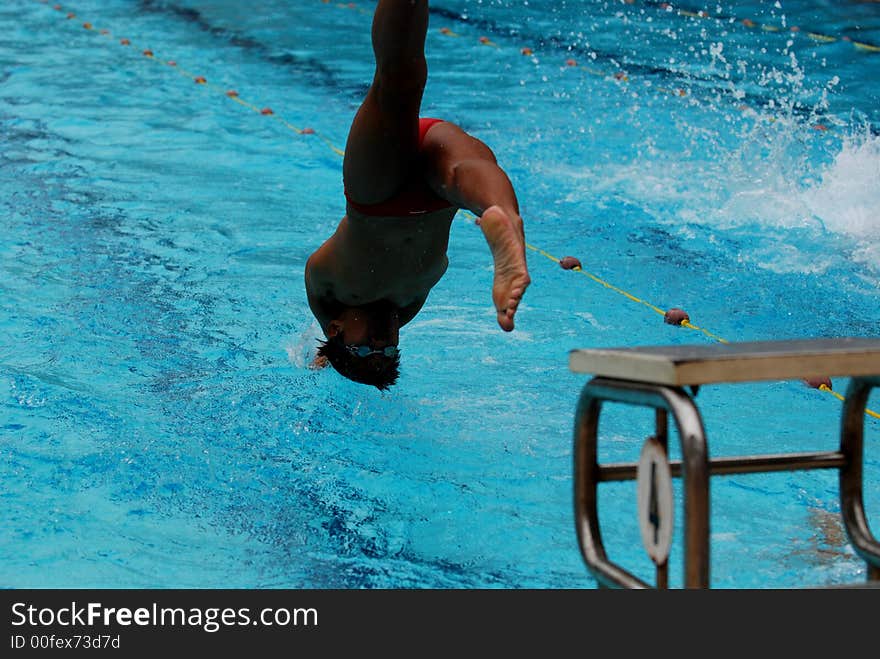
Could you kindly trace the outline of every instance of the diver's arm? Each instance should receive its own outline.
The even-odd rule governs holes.
[[[518,202],[512,185],[506,173],[498,165],[494,154],[489,147],[454,124],[445,121],[433,125],[426,134],[422,147],[426,177],[430,186],[437,194],[460,208],[465,208],[480,217],[487,208],[498,205],[509,214],[519,216]]]
[[[332,295],[333,288],[332,281],[323,267],[321,261],[321,251],[320,249],[307,259],[304,276],[308,303],[313,314],[318,321],[326,336],[329,323],[337,317],[339,304]]]

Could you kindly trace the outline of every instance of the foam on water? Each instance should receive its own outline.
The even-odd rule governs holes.
[[[819,181],[803,190],[800,198],[814,216],[820,219],[828,230],[849,235],[861,240],[875,242],[880,229],[880,137],[867,132],[844,140],[843,145],[831,164],[821,172]]]
[[[767,47],[756,49],[756,42],[741,39],[733,27],[707,21],[699,36],[681,22],[671,25],[682,41],[699,42],[703,50],[692,48],[695,58],[686,62],[665,52],[658,35],[667,33],[649,22],[641,26],[647,39],[658,48],[641,48],[635,54],[645,66],[675,74],[680,84],[690,85],[688,114],[680,113],[661,102],[642,95],[640,102],[651,108],[613,116],[604,130],[619,129],[623,139],[614,144],[596,143],[593,150],[616,148],[614,157],[595,162],[584,157],[582,165],[551,164],[542,173],[568,183],[565,201],[575,204],[594,203],[601,209],[621,201],[657,223],[674,226],[681,235],[693,238],[692,229],[699,228],[704,235],[718,232],[750,242],[739,257],[769,271],[788,274],[821,274],[834,267],[855,264],[875,279],[880,269],[880,249],[874,239],[880,226],[880,141],[874,120],[850,106],[849,116],[843,116],[855,80],[839,75],[854,59],[816,50],[813,44],[794,35],[767,35]],[[765,17],[786,26],[786,17],[778,3]]]
[[[297,335],[289,337],[284,347],[290,363],[297,368],[306,368],[316,356],[317,352],[318,341],[324,339],[320,326],[317,321],[313,321],[304,331]]]
[[[592,198],[618,197],[638,206],[658,222],[677,226],[685,234],[689,225],[740,234],[744,231],[756,235],[769,231],[774,240],[759,246],[756,261],[777,272],[821,273],[839,259],[860,263],[872,271],[880,271],[880,252],[875,239],[880,230],[880,138],[867,129],[821,145],[828,153],[823,159],[809,159],[808,152],[817,146],[810,142],[817,138],[801,125],[756,126],[735,150],[718,149],[715,160],[646,156],[627,163],[574,170],[557,170],[554,174],[575,181],[565,201],[580,203]],[[816,251],[823,252],[822,241],[835,241],[837,253],[818,259],[810,256],[798,262],[796,249],[785,241],[786,234],[792,230],[816,245]]]
[[[817,164],[790,152],[798,137],[795,132],[785,137],[785,143],[763,157],[741,157],[754,145],[749,145],[720,164],[712,195],[718,202],[717,209],[702,216],[702,220],[726,228],[754,225],[773,230],[801,229],[815,241],[822,241],[834,236],[843,239],[846,251],[841,257],[852,258],[874,270],[880,269],[880,252],[876,249],[874,237],[880,232],[880,217],[876,212],[880,199],[880,138],[866,131],[844,137],[828,162]],[[778,261],[787,262],[792,249],[790,244],[779,242]],[[803,272],[818,272],[824,270],[813,259],[803,267]],[[690,222],[702,221],[696,212],[683,211],[682,215]],[[766,261],[773,267],[774,259]],[[830,257],[822,262],[830,264]]]

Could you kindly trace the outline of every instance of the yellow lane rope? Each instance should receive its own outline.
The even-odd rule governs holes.
[[[847,36],[839,37],[803,29],[799,26],[782,27],[763,23],[747,18],[740,18],[725,16],[713,16],[704,10],[695,11],[675,7],[672,3],[663,2],[656,6],[661,10],[674,13],[683,17],[706,19],[713,18],[717,21],[734,21],[748,28],[756,28],[770,32],[783,32],[802,33],[815,41],[822,43],[833,43],[839,41],[851,43],[856,49],[867,52],[880,52],[880,46],[855,40]],[[628,4],[633,4],[635,0],[623,0]]]
[[[880,52],[880,46],[869,43],[854,40],[847,36],[837,37],[809,30],[805,30],[798,26],[781,27],[756,21],[748,18],[741,18],[726,16],[713,16],[705,10],[692,10],[675,7],[672,3],[662,2],[660,3],[652,3],[658,10],[674,13],[679,16],[690,18],[707,19],[713,18],[717,21],[733,21],[749,28],[757,28],[769,32],[783,32],[802,33],[814,40],[821,43],[831,43],[842,41],[850,43],[858,50],[866,52]],[[371,11],[359,7],[354,1],[347,3],[335,3],[335,7],[342,9],[356,10],[360,13],[372,15]],[[487,45],[498,46],[488,40],[488,37],[480,36],[479,41]],[[447,28],[443,28],[442,32],[450,36],[461,36],[452,32]],[[634,5],[636,0],[622,0],[625,4]],[[330,0],[320,0],[325,4],[332,4]],[[522,50],[531,50],[527,47]]]
[[[344,152],[333,144],[330,139],[309,127],[300,128],[287,120],[269,107],[260,107],[242,98],[237,91],[223,88],[208,81],[204,76],[196,74],[183,68],[174,60],[166,60],[158,58],[150,48],[144,48],[140,52],[145,58],[171,69],[182,76],[191,80],[196,84],[222,95],[226,98],[258,114],[273,119],[289,130],[299,135],[313,135],[324,141],[338,156],[343,156]],[[98,29],[90,22],[83,22],[82,27],[87,30],[94,32],[103,37],[113,38],[112,33],[106,29]],[[118,40],[119,45],[129,48],[136,48],[131,40],[123,37]],[[72,20],[77,18],[76,12],[68,11],[65,15],[66,20]],[[61,4],[55,4],[51,7],[58,12],[64,13]],[[48,4],[48,0],[37,0],[42,4]]]
[[[568,269],[577,272],[608,289],[632,301],[642,305],[662,316],[667,317],[668,310],[664,310],[653,304],[624,290],[613,284],[586,270],[580,265],[576,265]],[[710,338],[721,343],[729,343],[729,341],[701,327],[692,324],[688,318],[675,324],[693,330],[698,331]],[[526,248],[558,264],[562,265],[563,260],[538,247],[526,242]],[[464,212],[465,217],[472,221],[476,221],[476,217],[468,212]]]
[[[845,397],[839,393],[833,390],[825,384],[821,384],[818,388],[819,390],[830,394],[835,397],[842,402],[845,401]],[[870,409],[866,408],[865,413],[868,415],[877,419],[880,419],[880,414]]]
[[[173,70],[197,84],[219,94],[256,113],[279,122],[287,129],[301,135],[315,135],[324,141],[337,156],[344,156],[344,151],[338,148],[327,138],[317,133],[312,128],[299,128],[277,114],[271,108],[261,107],[242,98],[237,91],[222,88],[209,82],[204,76],[197,75],[179,66],[175,60],[160,60],[151,49],[142,49],[142,56]],[[665,311],[657,306],[616,286],[583,268],[579,261],[575,266],[566,268],[582,274],[594,282],[667,318],[667,322],[696,331],[715,341],[727,344],[728,340],[690,322],[690,318],[685,313],[682,319],[672,322],[668,320],[669,311]],[[539,247],[526,242],[526,248],[562,266],[562,260]],[[108,29],[96,29],[92,23],[84,22],[82,27],[103,37],[113,37]],[[816,389],[829,393],[843,402],[844,397],[826,385],[821,383]],[[127,38],[123,38],[118,41],[121,46],[132,47],[132,42]],[[464,218],[477,223],[477,217],[464,210]],[[880,420],[880,414],[866,408],[866,414]],[[347,9],[358,8],[353,3],[335,5]],[[68,20],[74,20],[77,14],[69,12],[65,15]],[[63,13],[62,5],[56,4],[51,8]],[[48,4],[48,0],[37,0],[43,4]],[[330,4],[329,0],[321,0],[326,4]]]
[[[637,303],[645,306],[666,318],[667,312],[652,304],[616,286],[585,270],[580,266],[575,266],[570,270],[581,273],[597,283]],[[710,338],[726,345],[729,341],[701,327],[694,325],[688,320],[683,320],[679,325],[689,329],[701,332]],[[562,263],[560,259],[542,249],[526,243],[527,248],[557,263]],[[817,388],[838,398],[841,402],[845,400],[844,396],[834,391],[825,384],[820,384]],[[873,418],[880,419],[880,414],[866,407],[865,413]]]
[[[590,75],[625,83],[630,82],[630,76],[625,71],[619,70],[610,73],[582,64],[573,58],[565,59],[565,67],[586,71]],[[661,10],[672,12],[682,16],[694,18],[713,18],[708,12],[677,9],[668,3],[660,3],[657,7]],[[670,88],[652,85],[650,89],[654,92],[679,97],[688,97],[688,91],[683,88]],[[782,32],[782,28],[766,24],[760,24],[749,19],[733,19],[746,27],[759,27],[765,31]],[[867,43],[854,41],[848,37],[841,37],[839,40],[851,42],[856,48],[868,52],[880,52],[880,47]],[[803,31],[806,35],[817,41],[824,43],[836,42],[838,38],[810,31]],[[333,6],[342,9],[355,10],[364,14],[372,14],[369,10],[362,9],[355,3],[337,3]],[[499,45],[483,35],[478,37],[478,43],[500,49]],[[463,36],[444,26],[438,31],[445,36],[458,37]],[[520,54],[533,57],[535,51],[529,46],[520,47]],[[811,127],[818,131],[825,131],[829,129],[827,125],[818,123]],[[792,25],[788,30],[792,32],[800,32],[802,28]],[[634,4],[635,0],[623,0],[628,4]],[[325,4],[331,4],[329,0],[320,0]],[[713,17],[718,21],[722,17]]]

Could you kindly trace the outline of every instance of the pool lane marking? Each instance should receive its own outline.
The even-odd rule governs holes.
[[[567,58],[564,62],[564,68],[579,69],[584,71],[591,75],[607,80],[612,80],[621,83],[631,83],[630,76],[626,71],[621,69],[611,72],[599,70],[580,63],[573,58]],[[653,92],[681,98],[688,97],[690,93],[685,87],[676,87],[672,88],[659,85],[649,84],[648,89]],[[328,0],[320,0],[324,4],[347,10],[356,10],[360,13],[370,15],[371,11],[362,9],[355,3],[332,3]],[[481,36],[477,40],[480,44],[499,49],[503,48],[485,36]],[[453,32],[449,27],[442,27],[437,31],[444,36],[460,38],[463,35]],[[525,46],[519,49],[523,56],[535,57],[534,51],[531,47]],[[829,131],[828,124],[816,123],[811,126],[814,131]],[[771,123],[775,121],[774,116],[765,119]],[[751,109],[747,106],[740,109],[743,111]],[[633,3],[629,0],[624,0],[628,5]]]
[[[622,70],[618,70],[613,72],[601,71],[581,64],[571,57],[564,61],[565,67],[583,70],[592,75],[606,79],[611,79],[621,82],[630,82],[629,74]],[[357,10],[361,13],[372,15],[371,11],[361,9],[356,3],[332,3],[328,0],[320,0],[324,5],[332,5],[340,9]],[[687,96],[688,92],[683,88],[672,89],[664,87],[651,85],[651,90],[657,92],[679,97]],[[501,50],[502,47],[485,35],[481,35],[476,39],[479,44]],[[453,31],[448,27],[442,27],[437,31],[442,35],[461,39],[462,35]],[[520,55],[531,57],[535,55],[534,51],[531,47],[525,46],[520,48]]]
[[[779,26],[763,23],[747,18],[740,19],[734,16],[719,14],[712,15],[704,10],[690,10],[675,6],[667,2],[652,2],[648,0],[644,4],[655,7],[661,11],[672,12],[685,17],[703,19],[713,19],[718,22],[723,22],[737,23],[748,28],[756,28],[764,31],[782,33],[787,32],[804,34],[815,41],[822,43],[833,43],[839,41],[849,42],[858,50],[869,52],[880,52],[880,46],[865,42],[857,41],[846,35],[839,37],[804,29],[799,26]],[[627,4],[634,4],[634,0],[623,0]]]
[[[173,70],[197,84],[217,93],[222,93],[224,97],[256,113],[274,120],[289,130],[299,135],[314,135],[326,143],[337,155],[341,156],[345,153],[340,149],[328,138],[309,127],[300,128],[276,113],[269,107],[260,107],[243,99],[237,91],[223,88],[208,81],[206,77],[194,73],[183,68],[174,60],[166,60],[158,58],[150,48],[145,48],[140,51],[143,57]],[[104,37],[114,38],[110,30],[96,28],[93,23],[87,21],[81,24],[84,29]],[[119,38],[118,45],[125,47],[136,48],[129,38]],[[65,15],[66,20],[72,20],[78,17],[74,11],[68,11]],[[63,14],[64,10],[60,4],[54,4],[51,8]],[[42,4],[48,4],[48,0],[37,0]]]
[[[354,2],[344,3],[333,3],[332,0],[321,0],[322,3],[327,5],[334,4],[337,8],[354,10],[359,13],[372,16],[373,12],[369,10],[364,9],[360,7]]]
[[[298,134],[314,134],[325,141],[335,154],[344,157],[344,151],[336,147],[330,140],[319,135],[309,128],[298,128],[275,113],[271,108],[258,106],[241,98],[237,91],[225,89],[211,83],[203,76],[199,76],[179,66],[175,60],[160,60],[151,49],[145,49],[140,52],[144,57],[172,69],[197,84],[218,92],[222,92],[225,97],[254,112],[280,121],[285,127]],[[663,316],[668,312],[618,287],[579,266],[571,268],[606,288]],[[692,324],[686,316],[683,321],[674,324],[691,330],[698,331],[714,341],[727,344],[728,340],[711,332],[705,328]],[[526,248],[560,265],[562,260],[542,249],[526,242]],[[104,29],[96,29],[92,23],[86,21],[81,27],[104,37],[112,38],[111,31]],[[826,391],[843,401],[844,397],[823,384],[817,388],[821,391]],[[476,223],[479,219],[468,211],[463,211],[464,218]],[[118,41],[121,46],[130,47],[133,43],[127,38],[123,38]],[[866,414],[879,419],[880,414],[866,408]],[[76,18],[75,12],[68,12],[65,17],[69,20]],[[62,11],[62,7],[57,4],[52,7],[57,11]],[[48,4],[46,0],[37,0],[43,4]],[[339,5],[349,9],[349,5]]]
[[[276,120],[286,128],[299,135],[314,135],[326,143],[334,153],[340,156],[344,156],[344,151],[340,149],[327,137],[308,127],[300,128],[276,113],[269,107],[260,107],[243,99],[237,91],[230,89],[223,88],[208,81],[206,77],[198,75],[183,68],[174,60],[164,60],[157,57],[152,49],[146,48],[141,50],[141,54],[146,58],[172,69],[197,84],[218,93],[222,94],[230,100],[256,113]],[[87,21],[82,24],[83,28],[106,37],[113,37],[112,33],[106,29],[96,29],[93,23]],[[119,38],[119,46],[136,48],[129,38]],[[72,11],[68,11],[65,17],[69,20],[76,18],[77,14]],[[63,7],[59,4],[55,4],[51,7],[56,11],[63,12]],[[48,0],[37,0],[42,4],[48,4]],[[339,5],[348,8],[348,5]]]
[[[694,10],[675,6],[671,3],[646,0],[644,4],[664,12],[674,13],[679,16],[690,18],[705,19],[713,19],[717,22],[724,23],[730,22],[740,24],[748,28],[757,28],[769,32],[782,32],[802,33],[815,41],[822,43],[831,43],[839,41],[850,42],[856,49],[868,52],[880,52],[880,46],[865,42],[854,40],[847,36],[837,37],[805,29],[798,26],[781,27],[756,21],[748,18],[741,19],[733,16],[718,14],[713,15],[704,10]],[[329,0],[320,0],[325,5],[333,4],[336,8],[354,10],[367,15],[372,15],[372,11],[361,8],[357,3],[333,3]],[[486,46],[500,47],[485,36],[481,36],[478,41]],[[444,27],[441,32],[449,36],[461,36]],[[622,0],[624,4],[635,5],[635,0]],[[526,47],[522,50],[531,50]]]

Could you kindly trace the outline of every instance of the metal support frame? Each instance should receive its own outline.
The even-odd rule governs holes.
[[[710,475],[835,468],[839,470],[841,512],[848,537],[856,552],[867,564],[869,581],[880,581],[880,545],[869,530],[863,506],[863,451],[864,417],[870,389],[880,386],[880,376],[852,377],[843,408],[839,451],[727,457],[709,460],[706,436],[700,414],[692,398],[680,387],[596,376],[584,386],[577,407],[574,434],[574,491],[575,525],[582,557],[599,584],[606,587],[647,588],[651,586],[608,558],[602,541],[597,508],[599,482],[636,479],[637,463],[599,465],[597,455],[599,416],[604,401],[654,408],[656,416],[656,437],[666,443],[667,412],[672,414],[680,438],[682,461],[670,461],[672,476],[683,478],[684,536],[684,588],[709,588]],[[658,587],[666,587],[666,573],[658,571]]]
[[[685,586],[691,588],[706,588],[709,584],[709,481],[707,445],[701,417],[691,398],[680,388],[639,382],[601,378],[595,378],[584,387],[577,409],[575,428],[575,511],[577,532],[582,554],[587,565],[602,585],[632,588],[646,588],[650,586],[608,559],[602,542],[597,509],[598,484],[603,479],[597,457],[598,425],[602,401],[607,400],[664,410],[671,413],[678,429],[683,459],[680,472],[684,482],[684,500]]]
[[[845,457],[845,464],[839,469],[840,498],[841,512],[848,537],[855,551],[867,564],[867,581],[880,581],[880,544],[869,529],[863,505],[863,471],[865,411],[871,388],[880,387],[880,376],[854,378],[850,382],[845,399],[842,413],[840,447],[840,451]]]

